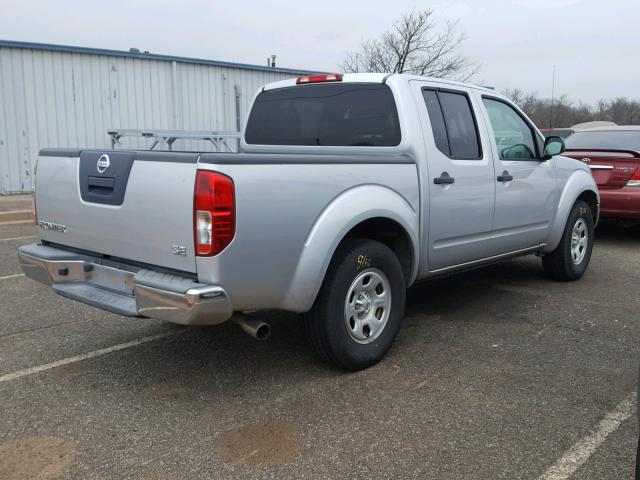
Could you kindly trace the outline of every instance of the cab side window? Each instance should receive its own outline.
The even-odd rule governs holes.
[[[482,153],[475,119],[469,99],[465,93],[430,89],[423,89],[423,94],[430,120],[436,146],[440,151],[452,159],[469,160],[482,159]]]
[[[529,124],[521,117],[519,113],[510,106],[504,102],[486,97],[483,97],[483,102],[488,114],[494,135],[500,159],[505,160],[532,160],[537,158],[536,149],[536,143],[533,130]]]

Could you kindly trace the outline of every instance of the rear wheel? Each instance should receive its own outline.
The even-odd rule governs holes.
[[[317,298],[311,311],[304,315],[304,330],[310,344],[321,358],[335,365],[351,370],[359,370],[369,367],[382,359],[391,346],[399,330],[404,312],[405,300],[405,283],[401,266],[393,251],[380,242],[362,239],[347,239],[338,248],[332,260]]]
[[[560,243],[554,251],[542,258],[543,266],[546,274],[552,278],[559,280],[568,281],[576,280],[582,276],[588,267],[592,251],[594,238],[594,223],[591,209],[585,201],[577,201],[574,205],[567,221]]]

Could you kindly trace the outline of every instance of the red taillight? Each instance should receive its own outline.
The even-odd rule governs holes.
[[[627,181],[626,186],[629,187],[640,187],[640,167],[638,167],[631,178]]]
[[[235,234],[235,201],[233,180],[225,175],[215,172],[199,170],[196,176],[194,199],[194,241],[196,256],[211,256],[216,255],[229,245]]]
[[[303,84],[318,83],[331,82],[342,81],[344,75],[337,73],[335,74],[322,74],[306,76],[297,78],[296,83],[297,85]]]

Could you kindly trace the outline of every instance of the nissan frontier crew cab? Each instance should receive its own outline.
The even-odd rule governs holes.
[[[587,165],[561,155],[564,143],[558,136],[545,139],[527,117],[503,95],[474,85],[399,74],[328,74],[297,78],[266,85],[257,92],[243,131],[240,153],[215,153],[69,149],[42,149],[37,166],[35,199],[40,241],[18,249],[24,274],[51,286],[57,294],[122,315],[155,318],[188,325],[218,324],[232,319],[257,338],[267,337],[269,326],[242,312],[264,309],[278,309],[301,313],[309,343],[323,359],[353,371],[377,363],[391,347],[403,320],[406,288],[417,281],[472,268],[511,257],[528,254],[540,255],[546,273],[557,280],[576,280],[583,275],[590,261],[599,209],[598,191]]]

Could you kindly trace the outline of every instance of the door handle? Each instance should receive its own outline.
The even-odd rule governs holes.
[[[437,177],[433,179],[434,184],[444,185],[448,184],[452,184],[456,181],[455,180],[454,178],[449,176],[448,172],[444,171],[445,172],[442,172],[440,177]]]
[[[513,176],[509,174],[510,173],[506,170],[504,170],[501,175],[497,176],[497,181],[502,182],[508,182],[513,180]]]

